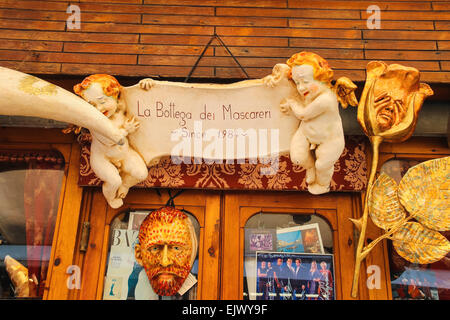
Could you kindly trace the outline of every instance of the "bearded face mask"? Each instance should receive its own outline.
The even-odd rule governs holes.
[[[175,295],[181,287],[189,274],[196,255],[197,248],[197,244],[195,232],[191,222],[188,216],[179,210],[172,207],[164,207],[150,213],[144,220],[141,225],[139,233],[139,243],[135,247],[135,256],[136,260],[145,270],[151,285],[156,294],[163,296],[168,296]]]

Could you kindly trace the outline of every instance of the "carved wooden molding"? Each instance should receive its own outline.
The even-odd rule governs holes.
[[[34,162],[54,164],[61,164],[63,165],[65,161],[63,156],[59,152],[55,150],[0,150],[0,163],[9,163],[13,164]]]
[[[140,183],[135,187],[142,188],[181,188],[233,190],[288,190],[307,191],[307,185],[305,179],[305,170],[299,166],[293,165],[288,156],[281,156],[279,162],[279,169],[275,175],[261,176],[260,171],[262,164],[251,164],[247,162],[243,164],[184,164],[176,165],[171,162],[170,157],[164,157],[156,165],[149,167],[149,174],[146,180]],[[346,140],[346,146],[342,155],[336,164],[331,186],[331,191],[353,191],[358,192],[364,190],[367,184],[366,145],[364,137],[348,136]],[[80,186],[101,186],[102,182],[94,173],[90,165],[90,134],[80,135],[79,140],[82,147],[81,151],[79,183]]]

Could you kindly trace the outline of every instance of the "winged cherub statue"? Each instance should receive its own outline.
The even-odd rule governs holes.
[[[103,182],[102,191],[111,208],[117,208],[123,205],[123,200],[131,187],[146,179],[148,174],[148,170],[146,164],[140,154],[130,146],[127,138],[124,138],[124,143],[121,145],[114,144],[100,135],[92,131],[91,157],[90,161],[92,168],[95,173]],[[125,103],[120,97],[121,87],[117,79],[112,76],[104,74],[95,74],[86,78],[79,84],[75,85],[74,92],[79,95],[107,117],[115,127],[116,127],[122,132],[124,137],[138,129],[140,125],[139,121],[133,116],[128,113]],[[145,83],[140,81],[140,87],[145,89]]]
[[[290,97],[281,102],[280,107],[283,113],[292,113],[301,121],[298,129],[291,138],[290,155],[291,161],[295,164],[306,168],[306,180],[309,192],[313,194],[322,194],[328,192],[330,188],[330,184],[334,170],[334,164],[342,154],[345,144],[342,123],[338,107],[339,101],[344,109],[349,105],[356,106],[358,102],[354,93],[356,86],[349,78],[342,77],[337,80],[334,86],[332,85],[333,71],[329,66],[326,60],[316,54],[309,52],[300,52],[292,56],[282,68],[290,68],[289,76],[298,91],[298,96]],[[265,83],[270,86],[274,86],[280,80],[268,75],[265,79]]]

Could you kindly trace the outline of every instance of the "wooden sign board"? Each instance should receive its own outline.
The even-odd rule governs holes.
[[[282,154],[289,153],[291,138],[299,126],[299,119],[280,112],[280,102],[287,97],[295,96],[297,92],[292,84],[287,78],[283,78],[275,87],[268,87],[262,79],[243,81],[231,84],[189,84],[154,80],[151,88],[147,92],[138,85],[123,88],[122,93],[129,112],[135,116],[141,124],[139,130],[129,135],[130,143],[143,157],[147,165],[163,156],[171,155],[173,161],[188,161],[192,158],[219,162],[249,159],[260,159]]]

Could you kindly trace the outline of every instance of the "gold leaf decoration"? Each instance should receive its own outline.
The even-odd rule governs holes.
[[[57,86],[35,77],[30,75],[26,75],[20,82],[19,85],[19,89],[24,92],[33,95],[57,95]]]
[[[406,217],[406,213],[398,200],[397,191],[398,187],[396,182],[390,177],[384,173],[382,173],[374,184],[368,200],[369,214],[375,225],[385,230],[390,230],[393,226]]]
[[[398,190],[398,196],[401,203],[410,214],[427,228],[438,231],[443,231],[450,230],[450,157],[445,157],[424,162],[409,169],[400,182]]]
[[[447,255],[450,250],[450,243],[443,235],[436,231],[424,228],[422,225],[416,222],[407,222],[398,231],[393,234],[393,243],[394,247],[400,256],[413,263],[424,264],[432,263],[440,260]]]

